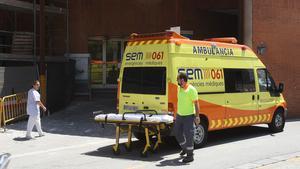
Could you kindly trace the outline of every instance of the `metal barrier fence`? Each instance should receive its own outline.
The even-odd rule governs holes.
[[[1,127],[1,123],[5,128],[7,122],[9,122],[22,117],[26,116],[27,97],[27,93],[26,92],[24,93],[20,93],[7,96],[6,96],[1,99],[0,123],[0,127]]]

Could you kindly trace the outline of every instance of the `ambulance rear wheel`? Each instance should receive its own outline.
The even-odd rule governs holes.
[[[281,132],[282,132],[285,125],[285,119],[283,110],[279,109],[277,109],[274,114],[272,120],[272,122],[268,124],[270,131],[274,133]]]
[[[200,148],[205,146],[207,142],[207,138],[208,132],[207,122],[206,121],[201,119],[201,121],[199,125],[197,127],[194,123],[194,147],[196,148]]]

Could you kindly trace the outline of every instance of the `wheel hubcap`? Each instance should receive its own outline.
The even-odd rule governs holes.
[[[202,125],[196,126],[194,124],[194,140],[195,144],[199,144],[203,141],[204,137],[204,129]]]
[[[275,118],[275,126],[278,127],[282,126],[283,122],[283,119],[281,115],[279,114],[277,114]]]

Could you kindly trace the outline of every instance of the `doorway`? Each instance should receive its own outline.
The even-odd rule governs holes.
[[[100,88],[117,88],[117,81],[119,74],[123,52],[126,44],[126,40],[119,38],[115,38],[107,39],[103,37],[96,36],[89,38],[88,43],[88,49],[91,56],[91,67],[90,65],[91,71],[91,87],[95,89]]]

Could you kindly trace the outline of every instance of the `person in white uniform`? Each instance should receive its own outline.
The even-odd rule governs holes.
[[[33,88],[28,91],[27,106],[27,113],[29,116],[28,120],[26,137],[27,139],[31,139],[33,138],[31,134],[33,128],[35,125],[40,137],[44,136],[44,133],[41,128],[40,112],[40,108],[42,108],[44,112],[45,111],[47,110],[43,103],[42,103],[40,99],[40,95],[38,91],[40,87],[40,82],[36,80],[36,82],[35,80],[32,87]]]

